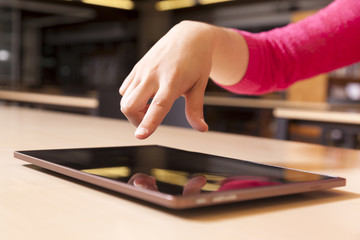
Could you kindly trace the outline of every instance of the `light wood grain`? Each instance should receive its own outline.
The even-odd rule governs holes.
[[[326,109],[330,108],[330,104],[322,102],[323,103],[319,103],[296,101],[289,101],[276,99],[248,98],[235,97],[217,96],[206,95],[204,99],[204,105],[210,106],[233,107],[245,108],[266,109],[273,109],[281,107],[293,108],[312,109]]]
[[[326,102],[327,98],[328,90],[328,74],[322,74],[306,79],[297,82],[291,86],[287,90],[287,100],[290,101],[300,102],[317,103],[322,103]]]
[[[0,144],[0,239],[139,239],[237,239],[331,239],[360,240],[360,151],[324,147],[315,145],[212,132],[198,133],[193,130],[161,126],[150,139],[143,141],[137,140],[133,137],[134,127],[125,121],[14,107],[0,106],[1,131]],[[15,150],[107,146],[139,145],[139,144],[160,144],[173,147],[266,163],[315,171],[345,177],[348,181],[346,187],[335,190],[246,202],[218,207],[201,209],[190,211],[171,211],[129,198],[111,193],[32,166],[12,157]]]
[[[98,99],[91,97],[85,97],[69,96],[52,94],[36,93],[19,91],[5,90],[0,90],[0,100],[12,101],[19,102],[32,103],[48,105],[71,107],[89,109],[96,109],[98,106]]]
[[[294,120],[306,120],[311,121],[328,122],[350,124],[360,124],[360,109],[356,111],[326,110],[316,110],[300,109],[282,108],[278,108],[274,110],[274,116],[278,118],[282,118]]]

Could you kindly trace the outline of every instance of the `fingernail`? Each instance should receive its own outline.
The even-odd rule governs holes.
[[[202,117],[201,121],[203,122],[204,126],[204,127],[201,131],[205,132],[208,131],[208,126],[204,119]]]
[[[144,188],[146,189],[146,186],[142,184],[137,184],[135,181],[133,184],[135,187]]]
[[[137,128],[135,132],[135,135],[138,136],[142,136],[146,134],[147,133],[147,129],[143,128]]]
[[[122,94],[124,86],[123,88],[122,84],[119,89],[119,93]]]

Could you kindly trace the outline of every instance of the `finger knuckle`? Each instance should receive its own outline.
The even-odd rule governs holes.
[[[152,101],[152,104],[154,107],[166,109],[168,106],[169,105],[169,101],[166,100],[166,99],[159,97],[158,98],[154,98]]]
[[[125,102],[124,103],[122,102],[120,106],[121,112],[122,112],[126,115],[130,115],[132,113],[132,109],[131,105]]]

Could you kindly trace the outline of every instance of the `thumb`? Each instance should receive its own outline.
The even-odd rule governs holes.
[[[185,96],[185,112],[187,120],[192,127],[193,128],[199,131],[204,132],[208,130],[208,126],[204,120],[203,109],[204,94],[206,85],[202,87],[202,84],[198,84],[193,87]]]

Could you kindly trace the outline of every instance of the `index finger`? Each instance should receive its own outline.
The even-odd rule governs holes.
[[[151,135],[161,123],[162,121],[170,110],[177,97],[180,97],[173,94],[169,91],[160,88],[154,97],[142,121],[139,125],[135,132],[135,136],[140,139],[144,139]]]

